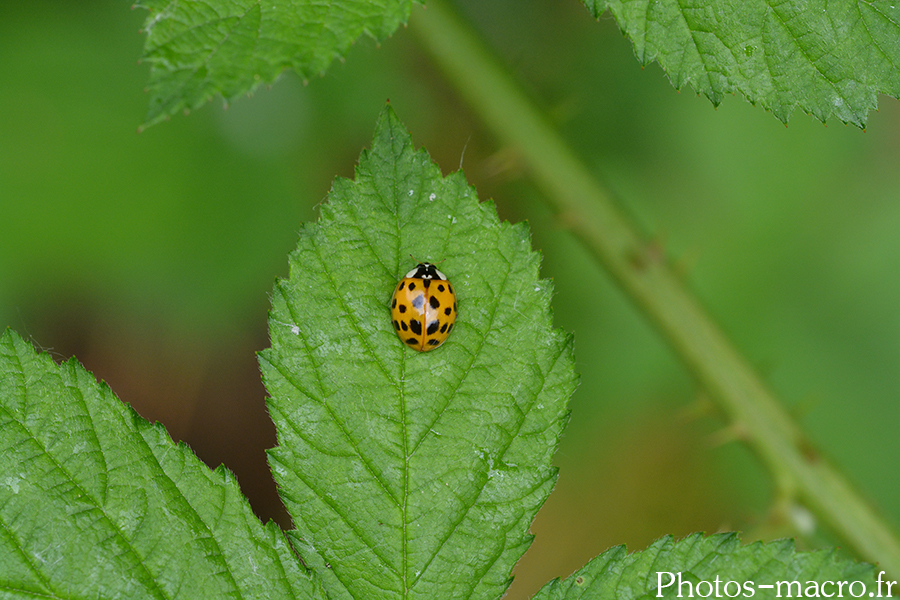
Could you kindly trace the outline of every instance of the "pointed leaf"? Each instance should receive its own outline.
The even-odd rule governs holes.
[[[254,0],[140,0],[135,4],[151,11],[144,28],[147,35],[144,57],[151,65],[149,90],[151,95],[146,127],[180,111],[198,108],[218,94],[229,100],[274,81],[286,69],[292,69],[305,78],[324,72],[334,59],[344,55],[355,40],[365,33],[381,41],[408,19],[413,0],[335,0],[324,2],[309,0],[285,0],[277,2],[261,2]]]
[[[73,360],[58,366],[9,330],[0,337],[0,595],[63,598],[314,598],[312,583],[292,553],[282,533],[272,523],[264,527],[252,513],[232,474],[223,468],[211,472],[184,444],[174,444],[161,426],[148,424]]]
[[[290,256],[290,277],[275,284],[270,322],[272,348],[261,353],[260,360],[280,445],[269,454],[274,473],[297,529],[293,534],[305,562],[318,569],[332,598],[498,598],[509,584],[510,570],[529,544],[528,527],[557,477],[550,461],[566,417],[566,403],[575,386],[570,338],[552,327],[549,309],[551,284],[538,278],[539,256],[531,250],[527,227],[499,222],[492,204],[479,202],[460,172],[444,178],[424,151],[415,151],[408,134],[388,107],[379,119],[372,150],[362,154],[354,181],[337,179],[318,222],[303,227],[297,250]],[[393,332],[388,304],[397,281],[414,265],[410,253],[421,261],[437,261],[456,289],[459,315],[450,338],[439,348],[422,354],[405,346]]]
[[[751,103],[759,103],[786,124],[796,106],[823,122],[833,117],[863,127],[868,111],[876,108],[878,91],[898,98],[900,91],[900,6],[885,0],[858,2],[836,2],[825,0],[791,0],[775,3],[758,0],[699,0],[688,4],[671,0],[583,0],[596,18],[609,8],[623,32],[632,40],[637,57],[643,66],[657,60],[678,90],[688,83],[718,106],[725,94],[742,93]]]

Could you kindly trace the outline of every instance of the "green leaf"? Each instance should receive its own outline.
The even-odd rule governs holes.
[[[297,530],[290,533],[303,559],[321,575],[330,598],[497,598],[507,588],[512,567],[530,543],[527,528],[555,482],[556,470],[549,464],[567,416],[566,404],[576,385],[570,336],[553,329],[550,312],[551,284],[538,278],[539,255],[531,250],[528,228],[499,221],[492,203],[480,203],[460,172],[444,178],[425,152],[417,150],[390,107],[379,118],[372,149],[362,153],[354,180],[337,179],[317,223],[303,226],[297,250],[290,257],[290,277],[275,284],[270,322],[271,347],[259,356],[280,445],[270,452],[270,463]],[[437,261],[456,289],[459,314],[454,331],[442,346],[424,354],[406,347],[393,331],[388,304],[397,281],[414,265],[410,253],[419,261]]]
[[[869,110],[876,109],[878,92],[900,97],[900,5],[884,0],[849,1],[795,0],[774,3],[761,0],[700,0],[687,4],[673,0],[583,0],[597,19],[608,7],[625,35],[632,40],[638,60],[645,66],[657,59],[677,90],[688,84],[718,105],[727,93],[741,93],[752,103],[759,103],[786,124],[796,106],[823,122],[832,117],[863,127]]]
[[[180,111],[198,108],[219,94],[228,101],[272,82],[286,69],[292,69],[305,78],[324,72],[335,58],[343,56],[355,40],[365,33],[380,41],[392,34],[409,16],[413,0],[286,0],[266,2],[255,0],[140,0],[135,4],[150,11],[144,27],[147,36],[143,58],[151,64],[149,91],[151,95],[149,111],[144,126],[152,125]]]
[[[556,600],[584,598],[674,598],[678,597],[741,598],[825,597],[828,593],[838,598],[837,582],[845,582],[841,597],[870,597],[868,592],[879,598],[886,589],[879,590],[873,577],[873,566],[840,558],[835,551],[796,552],[792,541],[785,540],[764,544],[759,542],[742,547],[736,533],[719,534],[707,537],[697,533],[675,543],[670,535],[660,539],[646,550],[628,555],[622,546],[608,550],[563,581],[555,580],[546,585],[533,600]]]
[[[46,354],[40,354],[10,330],[0,336],[0,590],[0,597],[107,598],[314,598],[312,580],[298,563],[282,533],[273,523],[263,526],[252,513],[232,474],[222,467],[210,472],[184,444],[174,444],[161,426],[148,424],[73,360],[57,366]]]

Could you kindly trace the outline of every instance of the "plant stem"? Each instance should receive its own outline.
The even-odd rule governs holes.
[[[549,204],[587,248],[602,263],[667,340],[681,360],[720,407],[784,487],[794,489],[797,497],[853,547],[865,560],[879,563],[888,573],[900,578],[900,542],[885,522],[836,469],[814,451],[788,414],[650,243],[642,239],[595,178],[550,125],[537,108],[466,23],[455,16],[445,0],[428,0],[425,10],[418,10],[411,20],[411,27],[453,84],[501,142],[516,150]]]

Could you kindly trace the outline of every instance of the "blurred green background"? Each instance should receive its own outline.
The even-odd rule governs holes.
[[[386,100],[447,173],[462,166],[483,199],[494,198],[503,219],[529,221],[544,259],[543,275],[554,279],[556,324],[575,333],[581,384],[572,404],[573,416],[556,459],[562,473],[556,490],[533,526],[537,542],[519,566],[511,598],[527,597],[551,577],[564,576],[613,544],[639,550],[662,534],[741,529],[749,538],[800,533],[771,513],[773,494],[771,480],[743,445],[720,442],[722,424],[671,353],[603,272],[547,210],[527,177],[436,71],[408,28],[379,45],[365,38],[323,76],[305,84],[292,75],[223,111],[221,101],[136,134],[147,107],[147,65],[140,65],[144,12],[115,1],[33,1],[0,4],[0,321],[60,359],[74,355],[148,419],[161,421],[212,466],[223,463],[234,471],[258,514],[288,524],[265,464],[264,449],[275,444],[253,353],[267,346],[266,313],[273,278],[283,275],[301,222],[313,219],[335,176],[349,176]],[[460,10],[483,35],[630,214],[670,255],[704,304],[797,417],[809,437],[897,527],[900,516],[900,105],[883,96],[865,131],[796,114],[787,128],[762,110],[730,96],[718,110],[686,89],[676,93],[657,65],[642,70],[611,17],[596,23],[578,1],[459,0]],[[806,539],[811,545],[829,538],[817,531]]]

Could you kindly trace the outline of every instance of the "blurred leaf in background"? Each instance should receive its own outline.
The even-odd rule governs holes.
[[[151,11],[144,28],[147,39],[144,56],[150,65],[150,105],[146,125],[155,124],[180,111],[199,108],[216,95],[228,101],[274,82],[287,68],[305,79],[324,73],[334,60],[345,55],[352,43],[365,34],[380,42],[408,19],[412,0],[332,0],[323,4],[313,2],[261,3],[252,1],[220,3],[184,3],[165,0],[138,0],[135,5]]]
[[[266,347],[267,294],[275,277],[284,275],[301,221],[312,220],[335,175],[349,176],[387,97],[411,132],[448,173],[462,165],[482,198],[495,198],[502,218],[529,221],[545,260],[541,276],[554,278],[556,325],[575,333],[581,383],[559,454],[560,482],[535,524],[536,542],[521,564],[510,598],[527,597],[551,577],[565,575],[613,544],[640,549],[662,534],[733,528],[750,531],[769,524],[771,480],[740,444],[717,445],[719,419],[696,416],[697,389],[657,336],[603,272],[548,212],[526,175],[457,99],[403,27],[379,46],[363,37],[345,59],[306,86],[290,75],[223,110],[217,102],[136,135],[147,108],[148,65],[140,65],[143,13],[109,0],[85,4],[42,0],[0,6],[0,321],[61,356],[74,354],[144,416],[161,421],[212,465],[224,462],[233,470],[256,510],[265,517],[281,514],[262,451],[275,443],[253,352]],[[629,43],[608,16],[596,22],[579,2],[459,0],[460,9],[545,108],[565,137],[618,196],[621,204],[680,266],[705,305],[796,414],[808,435],[897,524],[900,520],[900,402],[900,169],[900,107],[883,97],[880,112],[870,115],[867,132],[796,115],[787,129],[769,114],[730,96],[714,111],[707,100],[675,92],[657,66],[640,69]]]

